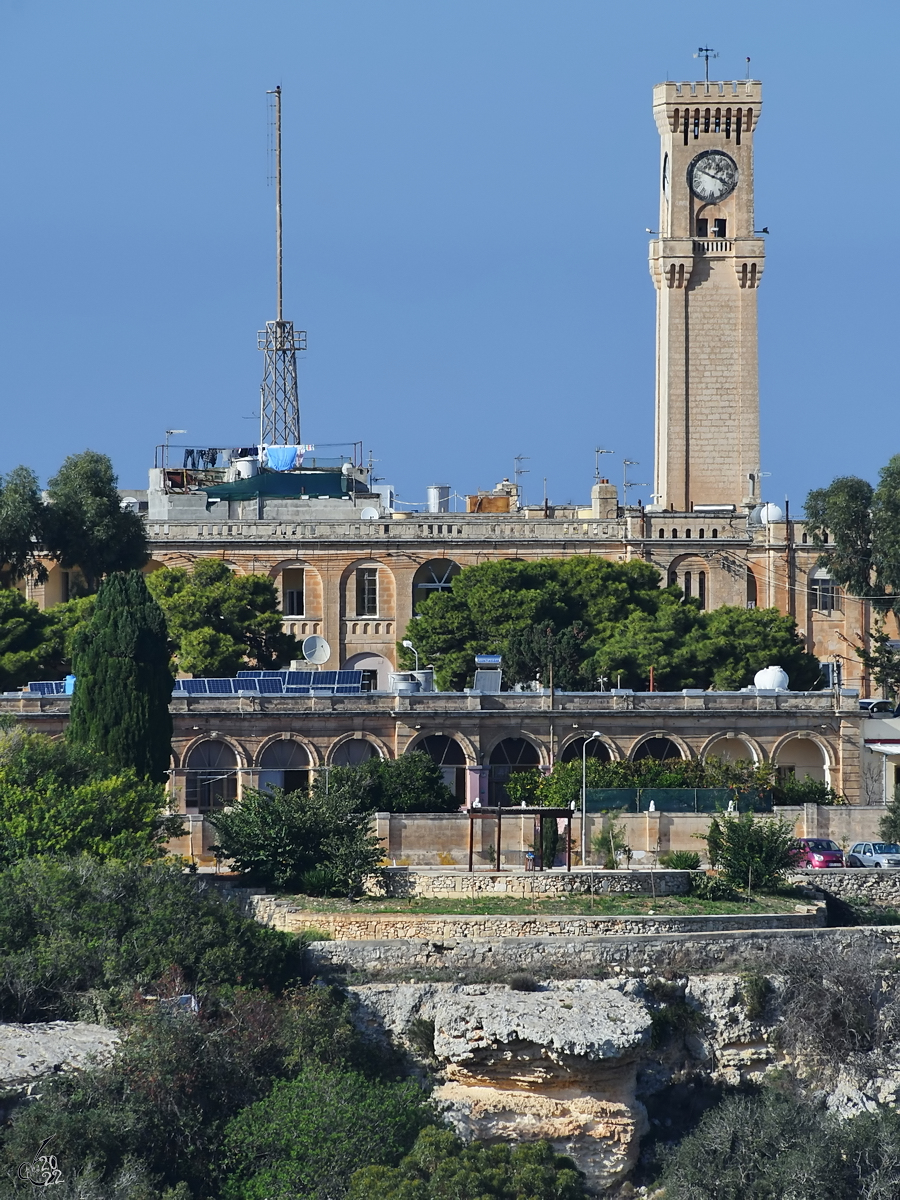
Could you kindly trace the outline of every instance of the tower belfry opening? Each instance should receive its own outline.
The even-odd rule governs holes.
[[[279,86],[267,94],[273,97],[273,108],[276,210],[276,255],[277,315],[275,320],[266,322],[266,328],[258,333],[258,348],[264,351],[264,370],[261,388],[260,415],[260,445],[295,446],[300,445],[300,413],[297,374],[296,351],[306,350],[306,332],[294,330],[293,322],[283,319],[283,247],[282,180],[281,90]]]

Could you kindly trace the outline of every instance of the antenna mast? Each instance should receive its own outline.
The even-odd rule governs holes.
[[[265,354],[264,373],[261,389],[260,422],[260,444],[265,445],[300,445],[300,418],[296,361],[296,351],[306,349],[306,333],[294,330],[293,323],[283,318],[283,264],[281,86],[266,94],[274,97],[273,106],[276,207],[276,258],[277,320],[267,322],[265,330],[258,333],[258,346]]]

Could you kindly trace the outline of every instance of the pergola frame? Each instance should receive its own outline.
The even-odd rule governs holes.
[[[543,823],[545,819],[551,818],[555,820],[565,818],[567,822],[566,835],[566,870],[571,872],[571,828],[573,813],[571,808],[517,807],[508,807],[506,811],[512,816],[537,818],[538,828],[538,870],[544,870],[543,855]],[[501,871],[500,859],[503,807],[473,807],[466,810],[469,818],[469,840],[468,871],[474,873],[474,822],[478,819],[496,819],[496,838],[495,871]]]

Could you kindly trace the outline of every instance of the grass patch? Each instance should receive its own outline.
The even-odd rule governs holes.
[[[293,895],[289,899],[305,912],[352,914],[356,916],[389,913],[422,915],[571,916],[636,916],[652,914],[660,916],[758,914],[792,913],[798,903],[808,904],[809,900],[798,889],[785,888],[767,895],[756,896],[748,903],[746,899],[726,900],[707,900],[692,895],[656,897],[620,894],[594,897],[579,895],[535,900],[489,895],[461,896],[450,899],[388,899],[368,896],[352,903],[342,899]]]

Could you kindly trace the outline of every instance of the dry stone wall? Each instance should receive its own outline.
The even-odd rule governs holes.
[[[850,868],[846,869],[824,869],[799,872],[792,876],[790,882],[809,886],[846,900],[858,900],[887,907],[900,907],[900,870],[865,868]]]
[[[522,898],[558,896],[572,894],[614,894],[653,896],[686,895],[691,889],[691,872],[666,870],[620,870],[528,871],[470,872],[420,868],[386,868],[383,874],[383,890],[388,897],[446,898],[463,900],[473,896],[491,895]]]

